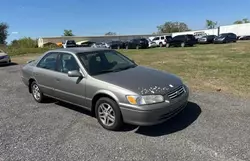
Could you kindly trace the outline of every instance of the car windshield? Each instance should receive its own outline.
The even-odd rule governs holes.
[[[89,75],[96,75],[113,72],[118,72],[124,70],[125,70],[136,67],[137,66],[135,63],[125,56],[116,51],[110,50],[103,50],[98,51],[81,53],[76,54],[87,71]]]

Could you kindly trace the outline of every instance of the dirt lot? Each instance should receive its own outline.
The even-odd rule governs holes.
[[[249,73],[250,65],[250,42],[248,41],[238,42],[238,43],[211,45],[199,45],[195,47],[177,48],[172,48],[168,49],[164,48],[160,48],[141,50],[120,50],[121,53],[125,54],[135,60],[138,64],[152,67],[167,71],[174,73],[183,78],[188,85],[194,90],[205,91],[218,91],[231,94],[238,96],[250,98],[250,71]],[[22,56],[14,57],[13,56],[13,60],[18,63],[24,63],[32,59],[36,58],[39,54],[30,54]]]
[[[138,160],[144,161],[163,160],[208,161],[214,161],[249,160],[250,156],[250,118],[250,101],[238,98],[234,96],[216,92],[194,92],[192,87],[191,92],[190,102],[185,110],[174,118],[163,124],[157,126],[147,127],[142,127],[126,126],[122,132],[112,132],[104,130],[87,112],[77,107],[62,103],[54,102],[43,104],[36,103],[20,79],[20,65],[14,65],[6,67],[0,67],[0,112],[0,161],[15,160],[37,160],[41,161],[58,160],[72,161],[87,160],[103,161],[110,160]],[[188,69],[196,64],[198,68],[202,63],[206,65],[206,61],[200,56],[184,51],[180,49],[172,49],[163,53],[163,49],[155,49],[151,51],[160,51],[155,55],[163,61],[168,61],[168,65],[161,66],[150,59],[156,59],[148,51],[141,55],[131,53],[131,56],[137,60],[142,64],[150,65],[178,72],[188,81],[192,80],[193,73],[197,73],[196,80],[204,80],[206,74],[200,73],[201,69]],[[217,60],[212,57],[218,57],[226,59],[223,55],[216,56],[212,54],[204,57],[209,60]],[[222,74],[229,74],[226,65],[232,63],[233,59],[226,63],[225,62]],[[193,62],[185,61],[192,58],[190,57],[202,59]],[[240,76],[244,70],[241,66],[237,67]],[[217,70],[209,72],[209,75],[217,75]],[[243,62],[250,57],[241,58],[235,57]],[[176,63],[169,62],[171,56]],[[242,81],[241,79],[235,80],[232,84]],[[189,62],[186,68],[184,62]],[[172,50],[177,54],[170,54]],[[178,66],[186,72],[176,68]],[[233,78],[232,75],[226,83]],[[217,61],[217,66],[222,66]],[[203,69],[209,71],[205,66]],[[188,83],[195,85],[192,81]],[[205,49],[200,55],[206,52]],[[232,44],[231,51],[234,48]],[[222,75],[220,78],[225,79]],[[229,69],[234,71],[234,68]],[[197,79],[199,75],[201,78]]]

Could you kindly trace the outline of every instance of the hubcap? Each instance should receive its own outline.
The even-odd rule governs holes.
[[[104,103],[100,104],[100,105],[98,109],[98,114],[101,121],[104,125],[108,126],[112,126],[115,122],[115,114],[113,108],[107,103]]]
[[[37,100],[39,100],[41,96],[39,88],[35,83],[32,88],[34,98]]]

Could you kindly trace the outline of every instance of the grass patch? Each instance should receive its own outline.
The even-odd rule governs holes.
[[[176,48],[160,48],[137,50],[118,50],[122,53],[135,60],[138,64],[148,66],[173,73],[179,76],[194,90],[200,90],[219,91],[237,95],[250,97],[250,45],[249,41],[242,43],[237,43],[212,45],[197,45],[196,47]],[[19,63],[23,63],[38,56],[40,54],[26,54],[28,55],[14,56],[13,60]],[[20,53],[41,53],[49,49],[35,49],[34,51],[30,49],[30,51],[17,52]]]

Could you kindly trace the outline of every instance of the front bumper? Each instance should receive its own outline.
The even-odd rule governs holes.
[[[186,92],[185,92],[180,96],[170,101],[170,103],[165,102],[156,104],[148,105],[144,106],[145,110],[139,109],[130,105],[124,104],[120,104],[120,106],[123,117],[124,122],[127,123],[140,126],[149,126],[154,125],[165,122],[167,120],[173,117],[183,110],[186,106],[188,102],[189,92],[187,88],[186,87]]]
[[[198,41],[199,44],[207,44],[209,42],[207,41]]]

